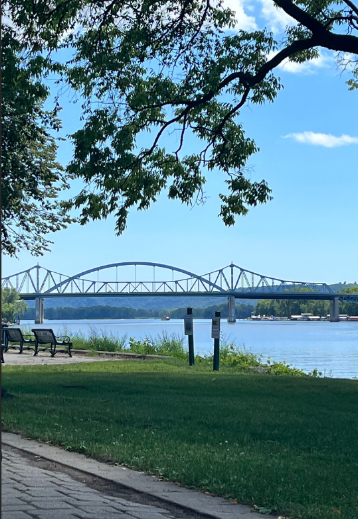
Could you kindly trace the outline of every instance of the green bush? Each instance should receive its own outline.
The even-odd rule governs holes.
[[[185,359],[187,356],[187,350],[183,347],[184,339],[178,334],[172,334],[170,335],[166,332],[162,332],[162,334],[158,334],[156,338],[149,337],[139,340],[132,338],[129,339],[129,350],[134,353],[147,354],[166,355],[181,359]]]
[[[240,367],[244,369],[251,367],[256,367],[260,365],[260,360],[258,355],[248,350],[244,347],[241,349],[237,347],[232,342],[229,346],[225,344],[220,350],[220,362],[224,365],[231,367]]]
[[[74,349],[98,351],[117,352],[124,351],[127,340],[127,334],[120,337],[112,333],[108,333],[102,330],[98,330],[94,328],[90,328],[90,332],[88,336],[86,336],[81,332],[72,333],[71,330],[65,327],[61,332],[61,335],[70,335]]]
[[[227,368],[235,368],[236,371],[257,371],[263,373],[278,375],[303,376],[308,375],[302,370],[293,367],[285,361],[272,363],[270,357],[267,359],[266,363],[262,361],[261,355],[252,352],[248,350],[244,346],[240,348],[236,346],[235,342],[231,342],[223,335],[221,336],[220,357],[220,366]],[[195,357],[197,362],[200,363],[213,364],[213,355],[204,357],[198,356]],[[318,377],[323,374],[314,369],[308,376]]]
[[[116,352],[120,352],[124,350],[127,339],[127,335],[119,337],[111,333],[107,336],[103,330],[98,331],[94,329],[91,329],[90,334],[88,338],[91,344],[91,349],[98,351]]]
[[[90,333],[87,337],[81,332],[72,333],[71,330],[65,327],[61,332],[62,335],[69,335],[72,340],[74,349],[78,349],[98,351],[119,352],[128,352],[142,354],[167,355],[183,359],[187,357],[187,352],[183,346],[184,339],[177,334],[170,334],[163,332],[155,338],[149,336],[139,340],[132,338],[127,339],[127,334],[120,337],[112,333],[109,334],[102,330],[98,330],[94,328],[90,328]]]

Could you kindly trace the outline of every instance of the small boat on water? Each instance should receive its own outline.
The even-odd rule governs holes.
[[[166,315],[162,316],[161,320],[164,321],[169,321],[170,319],[170,317]]]

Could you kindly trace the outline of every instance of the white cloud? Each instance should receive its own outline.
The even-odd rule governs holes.
[[[325,54],[321,53],[318,57],[306,62],[302,63],[298,63],[292,62],[287,59],[284,60],[277,68],[286,72],[297,74],[312,74],[316,73],[319,69],[326,68],[332,65],[334,62],[333,54],[331,52],[330,54],[326,53]],[[268,54],[267,59],[271,59],[279,52],[273,51]]]
[[[298,73],[305,74],[311,74],[316,73],[317,69],[329,67],[331,64],[334,58],[321,54],[318,57],[306,62],[302,63],[296,63],[288,60],[284,60],[279,67],[284,71],[296,74]]]
[[[257,30],[257,26],[256,21],[254,16],[249,16],[245,11],[245,7],[247,10],[251,10],[248,0],[223,0],[223,7],[228,8],[235,12],[236,16],[236,20],[235,29],[248,31]]]
[[[296,24],[297,22],[283,11],[281,8],[276,7],[272,0],[260,0],[261,5],[262,3],[261,16],[264,18],[266,26],[274,33],[279,33],[285,30],[286,26],[291,26]]]
[[[298,142],[311,145],[322,146],[330,148],[343,146],[353,144],[358,144],[358,137],[354,137],[344,134],[339,137],[329,134],[320,133],[316,133],[311,131],[307,131],[300,133],[290,133],[282,138],[290,138]]]
[[[235,28],[249,31],[258,29],[257,21],[254,16],[250,16],[247,12],[256,12],[264,21],[264,26],[275,33],[282,33],[287,25],[292,25],[297,23],[281,9],[275,7],[273,0],[223,0],[223,6],[229,8],[236,13],[236,18],[237,22]]]

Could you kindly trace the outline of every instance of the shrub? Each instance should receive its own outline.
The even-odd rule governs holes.
[[[120,337],[112,333],[108,333],[103,330],[98,330],[95,328],[91,327],[89,335],[85,336],[82,332],[76,332],[72,333],[70,329],[65,326],[58,335],[70,335],[74,349],[98,351],[119,352],[125,350],[127,339],[127,334]]]
[[[129,348],[132,353],[147,354],[168,355],[176,358],[185,359],[187,356],[187,350],[183,347],[184,338],[181,338],[179,334],[173,334],[169,335],[167,332],[162,332],[162,334],[158,334],[156,338],[150,336],[140,340],[136,340],[133,338],[129,338]]]

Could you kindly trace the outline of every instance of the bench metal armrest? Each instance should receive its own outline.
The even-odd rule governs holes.
[[[56,339],[58,339],[62,341],[70,342],[70,337],[68,336],[57,336]]]

